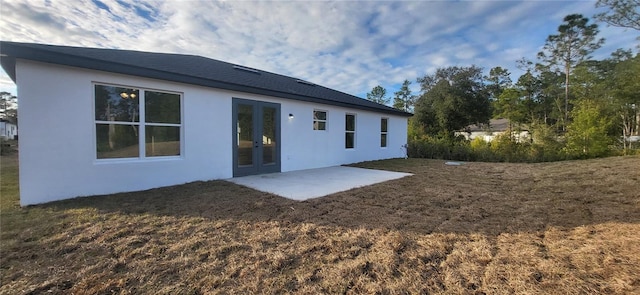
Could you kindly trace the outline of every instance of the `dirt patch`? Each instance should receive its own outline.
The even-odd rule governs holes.
[[[368,162],[356,166],[414,173],[409,177],[302,202],[292,201],[222,181],[201,182],[140,192],[77,199],[26,208],[16,208],[17,193],[8,188],[3,191],[0,290],[2,294],[72,293],[77,294],[115,293],[201,294],[234,293],[359,293],[538,294],[559,293],[582,294],[619,294],[640,293],[640,238],[637,234],[640,229],[640,157],[621,157],[594,160],[536,164],[466,163],[460,166],[446,166],[443,161],[416,159]],[[3,169],[3,184],[18,170]]]

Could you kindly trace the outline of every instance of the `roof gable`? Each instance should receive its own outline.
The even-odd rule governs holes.
[[[345,93],[298,79],[199,56],[191,55],[146,52],[126,50],[76,47],[0,41],[2,65],[11,78],[15,81],[15,59],[18,58],[43,62],[90,69],[157,79],[216,88],[266,95],[296,100],[354,108],[403,116],[411,116],[412,114],[379,104]]]

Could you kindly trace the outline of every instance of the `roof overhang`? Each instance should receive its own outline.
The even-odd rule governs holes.
[[[15,69],[16,65],[16,59],[23,59],[40,62],[75,67],[108,72],[142,77],[201,86],[221,89],[289,99],[365,110],[393,115],[408,117],[413,116],[413,114],[392,108],[384,109],[331,100],[291,93],[284,92],[219,81],[204,78],[143,67],[134,66],[129,64],[123,64],[67,54],[48,51],[21,45],[19,43],[7,42],[2,41],[1,58],[2,67],[14,82],[17,82]]]

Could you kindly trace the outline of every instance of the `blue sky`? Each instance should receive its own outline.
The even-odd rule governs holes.
[[[515,81],[521,73],[515,66],[515,61],[524,57],[534,60],[548,35],[556,32],[565,15],[579,13],[591,18],[597,11],[594,1],[310,1],[191,1],[69,0],[8,1],[0,0],[0,39],[11,41],[191,54],[199,55],[299,78],[362,97],[376,85],[383,85],[391,95],[405,79],[412,81],[415,93],[419,90],[415,78],[434,72],[438,67],[479,65],[487,71],[492,67],[501,66],[510,70]],[[606,44],[593,55],[603,59],[617,48],[636,49],[638,32],[600,24],[601,36],[606,39]],[[0,70],[0,90],[16,94],[15,84]]]

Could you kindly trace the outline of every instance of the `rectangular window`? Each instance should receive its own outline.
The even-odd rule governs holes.
[[[313,115],[313,130],[326,130],[327,118],[327,112],[325,111],[314,110]]]
[[[387,147],[387,138],[388,118],[381,118],[381,147]]]
[[[181,156],[181,104],[182,99],[180,94],[143,89],[95,84],[95,118],[97,159],[122,158],[145,158],[161,156]]]
[[[356,116],[353,114],[346,114],[345,119],[345,148],[347,149],[351,149],[355,148],[355,140],[356,120]]]

